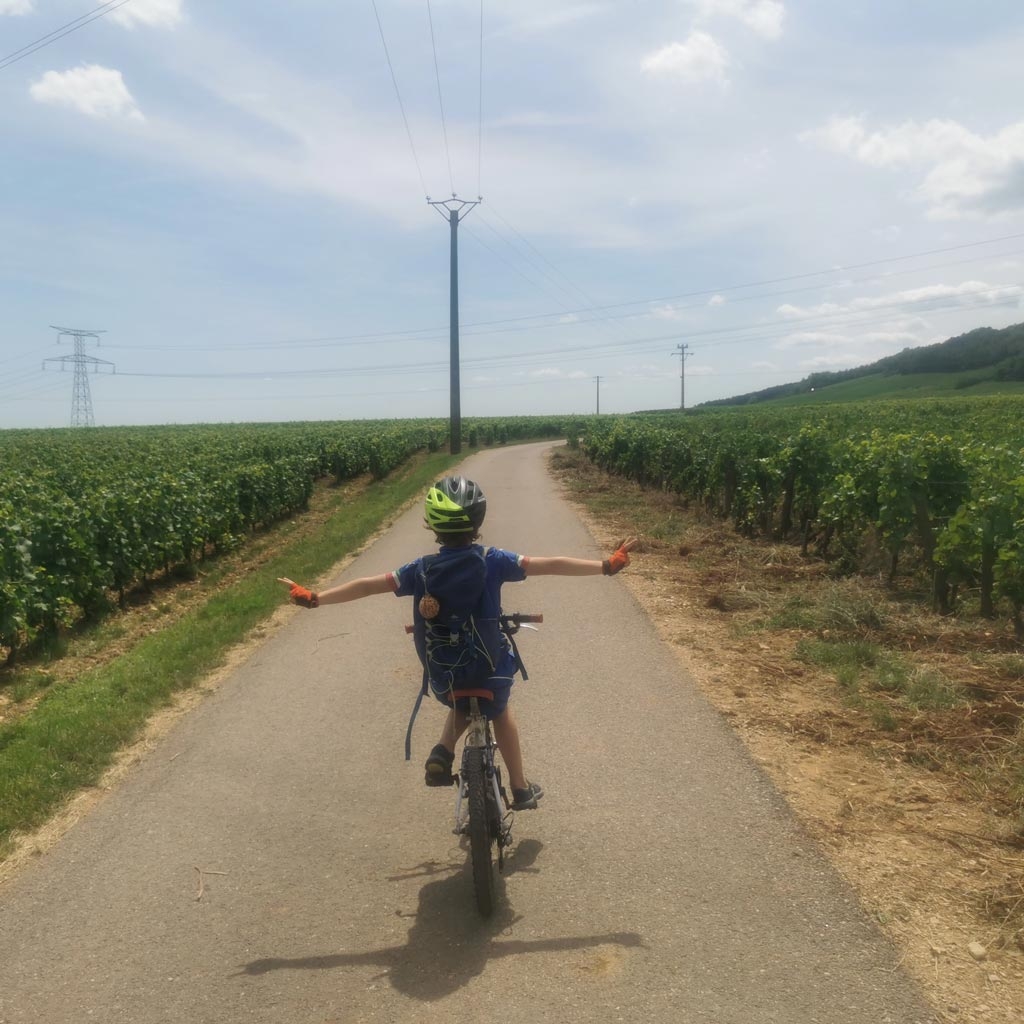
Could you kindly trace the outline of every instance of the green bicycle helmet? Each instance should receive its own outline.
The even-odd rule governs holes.
[[[438,535],[476,533],[482,524],[486,513],[486,500],[482,491],[475,482],[459,476],[450,476],[438,481],[428,490],[425,501],[425,524]]]

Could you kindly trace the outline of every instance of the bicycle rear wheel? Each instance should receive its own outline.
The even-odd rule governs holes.
[[[474,888],[477,906],[480,913],[486,917],[493,913],[495,901],[495,882],[492,859],[492,846],[494,835],[487,811],[487,780],[484,769],[483,752],[480,748],[467,748],[465,754],[462,771],[466,783],[469,817],[469,831]]]

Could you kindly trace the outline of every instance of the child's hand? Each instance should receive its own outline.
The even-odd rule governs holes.
[[[610,558],[605,560],[602,567],[605,575],[613,575],[630,564],[629,552],[638,544],[637,538],[631,538],[620,541]]]
[[[317,594],[297,584],[293,581],[287,578],[278,578],[278,581],[290,587],[290,598],[292,602],[303,607],[310,608],[317,608],[319,605],[319,598]]]

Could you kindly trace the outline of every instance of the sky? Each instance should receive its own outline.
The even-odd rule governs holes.
[[[443,417],[449,413],[451,205],[456,195],[462,416],[609,413],[687,407],[853,366],[982,327],[1024,322],[1024,95],[1020,76],[1024,15],[1021,0],[662,0],[291,0],[287,3],[172,0],[0,0],[0,428],[70,424],[79,357],[96,425]],[[93,333],[77,342],[60,328]]]

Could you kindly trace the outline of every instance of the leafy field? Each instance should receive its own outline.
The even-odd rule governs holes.
[[[958,373],[875,374],[835,384],[807,393],[780,399],[772,403],[776,406],[802,406],[880,400],[895,401],[905,399],[971,397],[999,395],[1024,396],[1024,384],[1018,381],[994,381],[983,371]]]
[[[0,431],[0,645],[10,661],[18,651],[53,637],[73,622],[100,617],[115,599],[123,603],[127,591],[158,576],[192,569],[214,553],[233,549],[249,534],[306,508],[316,479],[332,478],[336,484],[366,474],[381,480],[418,450],[438,451],[448,438],[446,421],[402,421]],[[499,443],[534,436],[558,436],[565,428],[560,418],[523,418],[463,421],[467,443]]]
[[[964,599],[975,601],[984,616],[994,616],[999,605],[1012,616],[1018,640],[1024,641],[1024,398],[1008,397],[830,405],[801,408],[749,408],[682,415],[653,415],[590,421],[581,438],[586,451],[601,468],[676,493],[734,524],[744,535],[796,540],[844,572],[883,572],[893,581],[900,572],[915,574],[926,584],[936,611],[953,612]]]

